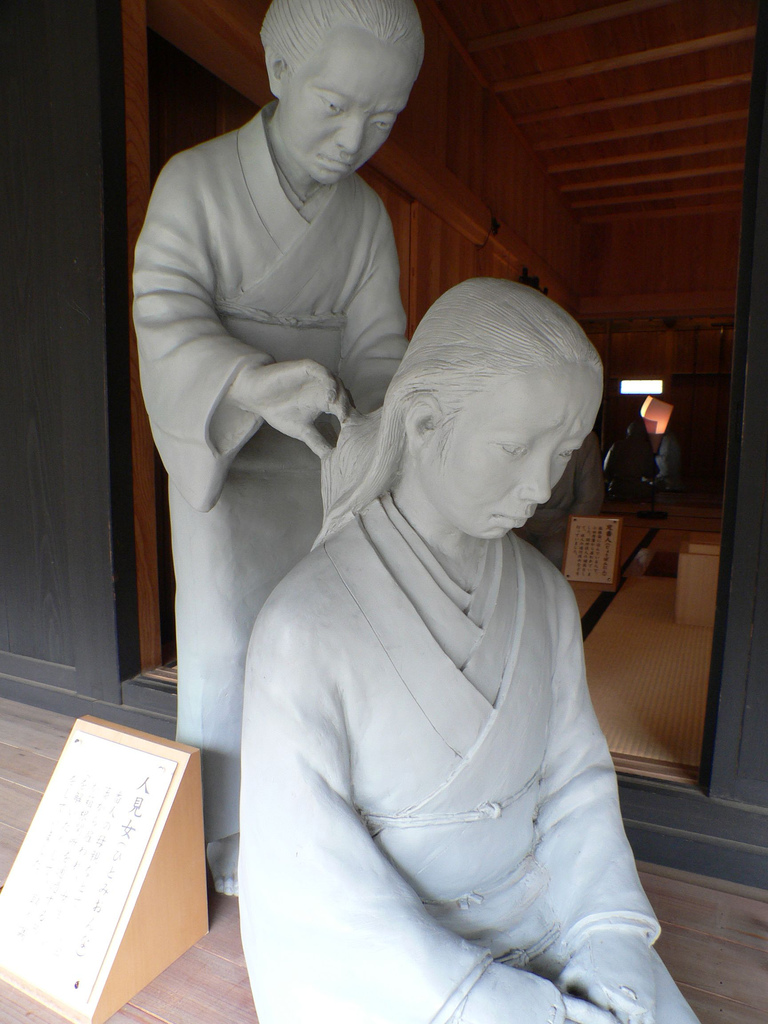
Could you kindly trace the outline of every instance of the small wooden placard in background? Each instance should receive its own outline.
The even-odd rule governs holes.
[[[621,518],[600,516],[571,516],[569,518],[562,572],[569,581],[606,591],[616,591],[620,578]]]
[[[205,854],[199,750],[86,716],[76,721],[0,896],[0,978],[77,1024],[102,1024],[208,931]]]

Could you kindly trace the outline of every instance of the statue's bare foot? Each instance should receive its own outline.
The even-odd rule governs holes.
[[[238,895],[238,867],[239,845],[239,833],[235,833],[222,839],[209,842],[207,846],[207,859],[213,877],[215,890],[226,895]]]

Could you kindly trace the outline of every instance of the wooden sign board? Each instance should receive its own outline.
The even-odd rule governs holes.
[[[0,896],[0,978],[77,1024],[102,1024],[208,931],[205,852],[199,750],[88,717],[76,721]]]
[[[592,516],[572,516],[569,520],[563,563],[563,573],[569,581],[589,586],[599,590],[614,591],[618,588],[620,573],[619,563],[622,519],[618,517]]]

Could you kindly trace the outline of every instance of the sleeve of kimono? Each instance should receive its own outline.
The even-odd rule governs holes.
[[[347,664],[350,647],[358,671],[365,672],[365,646],[337,626],[329,636],[311,595],[303,589],[286,608],[274,594],[257,621],[249,651],[242,737],[241,836],[239,875],[242,940],[256,1006],[261,1024],[311,1024],[324,1019],[339,1024],[448,1024],[478,981],[494,992],[490,952],[444,929],[430,918],[417,895],[375,844],[357,812],[354,797],[354,747],[347,730],[347,667],[335,673],[333,663]],[[552,1003],[562,1002],[552,983],[517,971],[526,999],[519,1018],[531,1024],[561,1024],[565,1014],[552,1015]],[[477,1019],[479,1024],[509,1024],[514,1003],[499,997],[492,1015]],[[338,622],[345,622],[345,602],[321,580],[327,604],[332,604]]]
[[[163,170],[155,187],[136,250],[134,278],[134,319],[137,333],[143,394],[157,446],[171,479],[188,502],[202,512],[215,505],[234,455],[262,423],[257,416],[236,410],[227,411],[227,422],[215,438],[211,433],[211,421],[230,385],[243,366],[270,364],[272,357],[235,339],[225,330],[214,308],[216,254],[211,228],[217,217],[215,184],[202,153],[192,150],[174,157]]]
[[[361,282],[346,309],[347,324],[342,345],[340,376],[350,391],[359,410],[367,413],[381,406],[388,385],[405,351],[406,320],[399,289],[399,262],[390,219],[380,199],[364,183],[359,183],[367,192],[361,234],[369,249]]]
[[[633,854],[625,835],[619,806],[617,780],[608,749],[594,712],[587,687],[578,609],[569,585],[560,577],[549,573],[546,585],[557,590],[547,600],[556,613],[552,642],[556,645],[553,680],[553,709],[550,717],[547,750],[543,767],[542,794],[537,823],[538,837],[537,857],[551,876],[549,895],[561,927],[563,953],[565,957],[581,944],[591,929],[613,924],[640,930],[650,945],[659,934],[658,924],[638,878]]]

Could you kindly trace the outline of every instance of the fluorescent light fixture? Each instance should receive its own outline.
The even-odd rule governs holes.
[[[620,381],[620,394],[644,394],[657,395],[663,393],[663,380],[648,380],[628,379]]]

